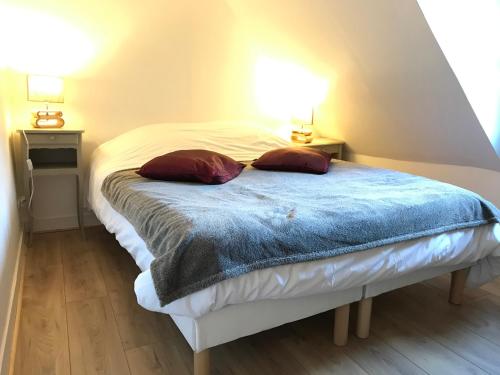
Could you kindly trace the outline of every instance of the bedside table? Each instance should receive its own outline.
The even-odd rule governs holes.
[[[343,141],[331,138],[324,138],[318,137],[314,138],[312,142],[306,144],[302,143],[290,142],[295,147],[308,147],[317,149],[333,154],[333,158],[338,159],[342,159],[343,145],[346,143]]]
[[[33,167],[32,176],[50,176],[73,175],[76,179],[76,192],[78,224],[83,238],[85,238],[83,222],[83,190],[80,185],[83,181],[83,172],[81,162],[81,149],[83,129],[75,129],[68,127],[53,129],[46,129],[31,127],[17,130],[20,134],[21,148],[22,152],[21,156],[24,168],[23,179],[23,183],[26,200],[28,203],[31,194],[30,173],[26,156],[32,161]],[[28,219],[29,241],[31,241],[33,230],[33,217],[30,207],[28,207]]]

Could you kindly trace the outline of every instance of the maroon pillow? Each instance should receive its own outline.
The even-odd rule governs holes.
[[[182,181],[201,182],[207,184],[222,184],[233,179],[240,174],[245,165],[236,161],[229,157],[212,151],[204,150],[179,150],[154,158],[142,166],[136,173],[144,177],[153,179],[171,181]]]
[[[265,153],[258,159],[252,163],[252,166],[258,169],[284,171],[299,172],[319,174],[327,173],[332,155],[323,151],[318,150],[306,147],[289,147],[287,148],[276,149]]]

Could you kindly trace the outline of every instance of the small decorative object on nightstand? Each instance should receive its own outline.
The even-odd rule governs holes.
[[[73,129],[69,128],[57,129],[26,128],[17,130],[21,135],[22,152],[21,156],[24,163],[24,188],[28,212],[28,228],[31,240],[33,229],[33,219],[31,209],[31,203],[34,191],[33,176],[49,176],[72,175],[76,176],[76,191],[78,224],[83,237],[85,237],[84,229],[82,205],[83,205],[83,193],[81,186],[83,179],[83,174],[81,162],[81,149],[83,129]]]
[[[27,97],[28,101],[43,102],[45,103],[45,110],[32,113],[32,125],[37,128],[61,128],[64,124],[63,113],[60,111],[49,111],[48,107],[48,103],[64,103],[64,83],[63,79],[59,77],[32,75],[27,75]]]
[[[292,142],[292,146],[297,146],[308,147],[318,149],[332,154],[334,159],[342,159],[343,145],[344,147],[345,142],[343,141],[331,138],[315,138],[309,143],[298,143]]]

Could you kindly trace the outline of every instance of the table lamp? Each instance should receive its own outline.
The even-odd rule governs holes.
[[[309,143],[313,141],[312,127],[314,124],[314,107],[312,107],[311,112],[310,123],[306,120],[301,117],[305,117],[300,115],[300,118],[295,118],[292,121],[295,127],[292,131],[291,138],[292,142],[303,143]]]
[[[27,75],[27,85],[28,101],[41,102],[45,102],[45,110],[41,110],[36,112],[32,112],[32,126],[39,128],[61,128],[64,124],[63,113],[60,111],[49,111],[48,107],[49,103],[64,103],[64,80],[60,77],[36,75]]]

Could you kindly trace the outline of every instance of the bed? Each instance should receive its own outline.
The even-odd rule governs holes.
[[[253,160],[269,149],[289,146],[289,142],[277,132],[254,123],[215,122],[183,124],[154,124],[132,130],[100,146],[93,155],[90,172],[89,203],[99,219],[110,233],[114,233],[120,244],[132,255],[142,272],[136,279],[135,287],[138,303],[145,308],[170,315],[194,351],[195,374],[207,373],[209,366],[208,348],[335,308],[334,343],[341,345],[346,343],[350,303],[359,301],[357,334],[361,337],[368,337],[371,298],[381,293],[450,272],[454,274],[453,302],[460,302],[460,289],[465,284],[476,286],[488,281],[500,274],[500,226],[494,216],[473,226],[455,227],[415,238],[405,238],[387,243],[378,243],[364,250],[329,257],[307,258],[308,260],[253,269],[240,275],[236,274],[196,289],[187,289],[189,293],[169,294],[170,298],[162,298],[154,274],[155,255],[151,243],[138,224],[111,199],[103,194],[103,189],[111,176],[118,177],[113,195],[119,194],[126,186],[139,186],[130,169],[137,168],[155,156],[179,149],[208,149],[228,155],[239,161]],[[355,170],[355,174],[365,173],[361,167],[334,159],[331,169],[336,172]],[[262,179],[260,174],[250,181]],[[251,174],[249,170],[240,180]],[[126,179],[128,185],[120,185]]]

